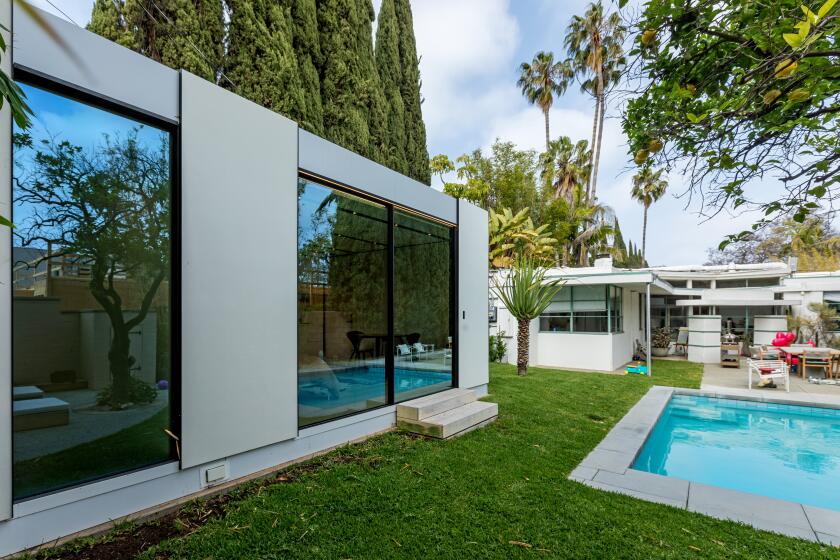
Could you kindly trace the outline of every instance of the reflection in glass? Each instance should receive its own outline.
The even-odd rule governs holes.
[[[402,401],[439,391],[452,386],[452,341],[451,304],[452,235],[449,227],[406,213],[394,211],[394,283],[395,401]]]
[[[299,425],[303,426],[385,404],[387,400],[385,357],[388,342],[387,305],[388,208],[303,179],[299,183],[298,216],[298,357]]]
[[[37,88],[22,85],[35,115],[32,129],[14,132],[13,234],[13,416],[14,496],[16,500],[171,459],[170,441],[164,430],[169,428],[170,336],[170,138],[168,133]]]

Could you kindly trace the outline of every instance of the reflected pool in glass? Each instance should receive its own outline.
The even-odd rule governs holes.
[[[661,416],[633,465],[634,469],[836,510],[840,509],[840,410],[803,406],[686,395],[674,395]]]

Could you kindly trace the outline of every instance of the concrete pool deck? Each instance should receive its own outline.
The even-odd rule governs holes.
[[[840,512],[759,495],[636,470],[630,468],[673,394],[743,399],[760,402],[804,405],[827,408],[840,408],[840,395],[774,392],[740,389],[699,390],[654,386],[613,428],[607,435],[572,472],[568,478],[598,489],[614,492],[711,516],[716,518],[738,521],[759,529],[840,547]]]

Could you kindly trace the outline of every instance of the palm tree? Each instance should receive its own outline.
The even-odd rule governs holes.
[[[562,136],[555,140],[550,142],[548,151],[541,156],[542,174],[545,184],[553,189],[554,198],[570,198],[573,187],[577,185],[584,185],[588,182],[590,170],[590,153],[587,140],[581,140],[574,144],[568,136]]]
[[[592,141],[593,153],[590,162],[592,166],[591,180],[587,192],[587,198],[594,200],[596,196],[597,179],[606,102],[606,93],[611,86],[618,82],[625,63],[622,45],[627,31],[616,11],[605,16],[602,2],[598,0],[590,4],[583,16],[574,16],[568,27],[565,42],[571,65],[576,74],[583,78],[582,89],[594,96],[596,103],[593,121]]]
[[[650,206],[664,195],[668,185],[667,181],[661,178],[662,168],[654,173],[650,167],[645,167],[633,177],[633,188],[630,195],[644,206],[644,213],[642,239],[642,251],[641,255],[643,263],[645,259],[646,243],[646,235],[648,216],[648,210]]]
[[[508,208],[503,208],[498,212],[491,208],[489,212],[489,249],[488,256],[491,268],[509,268],[515,264],[515,254],[523,255],[535,260],[540,264],[549,264],[553,259],[557,242],[547,231],[549,226],[545,224],[535,227],[529,213],[529,208],[524,208],[515,214]]]
[[[559,245],[559,260],[563,266],[588,266],[591,248],[598,250],[608,249],[612,252],[609,242],[615,231],[615,213],[608,205],[590,202],[586,199],[584,184],[578,184],[571,189],[569,196],[556,199],[546,208],[543,220],[544,224],[550,224],[553,234]]]
[[[527,376],[528,362],[530,321],[537,318],[547,307],[562,287],[562,281],[558,279],[546,279],[547,269],[537,265],[529,258],[520,258],[505,279],[500,281],[498,276],[494,278],[494,289],[497,295],[511,314],[518,321],[517,344],[517,371],[520,376]]]
[[[534,57],[531,63],[523,62],[520,67],[521,74],[517,84],[530,104],[536,104],[543,112],[545,123],[545,132],[546,150],[548,150],[550,142],[549,123],[549,111],[553,103],[555,95],[560,96],[565,92],[573,75],[572,68],[568,61],[555,62],[553,53],[540,51]]]

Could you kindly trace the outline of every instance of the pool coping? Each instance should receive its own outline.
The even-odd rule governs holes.
[[[840,409],[840,398],[832,395],[798,394],[783,393],[778,395],[745,390],[720,388],[699,390],[658,386],[654,386],[645,394],[571,473],[568,478],[597,489],[618,493],[711,516],[720,519],[737,521],[759,529],[833,546],[840,546],[840,512],[808,505],[637,470],[630,468],[672,396],[681,395],[716,397],[779,404],[807,405],[813,407]]]

